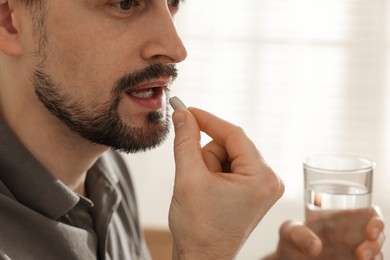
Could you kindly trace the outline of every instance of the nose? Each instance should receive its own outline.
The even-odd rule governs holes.
[[[143,46],[141,53],[144,59],[157,61],[165,63],[178,63],[184,60],[187,56],[187,52],[185,47],[180,37],[177,32],[172,15],[167,8],[162,11],[161,9],[153,12],[148,20],[149,35],[148,39]]]

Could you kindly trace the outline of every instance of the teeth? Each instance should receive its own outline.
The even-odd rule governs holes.
[[[145,99],[153,97],[154,92],[153,89],[146,89],[142,91],[137,91],[131,92],[131,96],[138,98],[139,98]]]

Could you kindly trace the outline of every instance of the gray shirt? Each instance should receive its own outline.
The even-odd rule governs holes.
[[[75,193],[47,171],[24,147],[0,119],[0,259],[25,260],[33,259],[46,260],[71,260],[76,259],[85,260],[94,259],[117,260],[150,259],[149,255],[142,237],[134,191],[127,167],[120,155],[112,151],[106,152],[87,173],[86,188],[88,199]]]

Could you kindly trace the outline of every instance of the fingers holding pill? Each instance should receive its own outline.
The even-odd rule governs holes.
[[[217,143],[225,149],[232,162],[231,168],[234,173],[241,173],[246,174],[264,172],[269,170],[269,168],[265,163],[259,152],[254,144],[245,133],[242,128],[224,120],[200,109],[194,108],[189,108],[189,109],[196,119],[200,129],[212,138]]]
[[[231,169],[232,173],[238,173],[247,174],[263,172],[271,172],[268,166],[265,162],[254,144],[246,135],[242,128],[213,115],[210,113],[200,109],[194,108],[189,108],[189,110],[199,126],[199,130],[194,130],[204,132],[213,139],[213,145],[204,147],[203,152],[203,156],[205,161],[213,170],[222,168],[226,170],[226,165],[222,167],[222,164],[226,164],[227,160],[225,158],[221,160],[222,153],[224,157],[229,158],[229,162],[232,164],[227,168]],[[171,105],[175,110],[180,109],[187,109],[184,103],[177,97],[173,97],[169,100]],[[219,159],[219,165],[218,167],[216,159]],[[206,158],[205,153],[210,156]],[[199,145],[200,140],[196,143]]]
[[[177,98],[171,98],[170,102],[172,107],[176,110],[173,114],[173,120],[175,127],[174,151],[176,167],[175,182],[169,217],[170,228],[174,238],[176,250],[183,253],[188,252],[187,259],[210,259],[210,255],[202,256],[203,252],[210,252],[211,247],[214,254],[216,248],[222,249],[212,259],[220,259],[220,253],[227,259],[233,259],[246,238],[253,230],[272,205],[277,201],[283,192],[283,185],[280,180],[265,163],[253,142],[248,138],[243,130],[239,127],[203,110],[194,108],[185,109],[185,105]],[[213,139],[204,147],[200,147],[200,131],[205,133]]]

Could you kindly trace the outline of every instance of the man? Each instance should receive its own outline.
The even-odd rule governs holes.
[[[168,114],[167,107],[168,87],[177,75],[175,64],[185,59],[186,51],[174,27],[173,18],[179,9],[180,0],[141,0],[137,1],[99,0],[1,0],[0,5],[0,201],[0,259],[148,259],[148,254],[142,238],[131,180],[124,162],[115,150],[130,153],[147,150],[156,146],[164,139],[168,131]],[[199,109],[182,110],[174,112],[176,174],[174,191],[169,216],[169,224],[174,240],[174,259],[232,259],[262,218],[283,193],[284,185],[266,164],[254,145],[240,128]],[[207,133],[213,140],[204,148],[199,147],[199,131]],[[301,250],[294,242],[282,238],[280,247]],[[303,238],[311,240],[312,236],[304,229]]]

